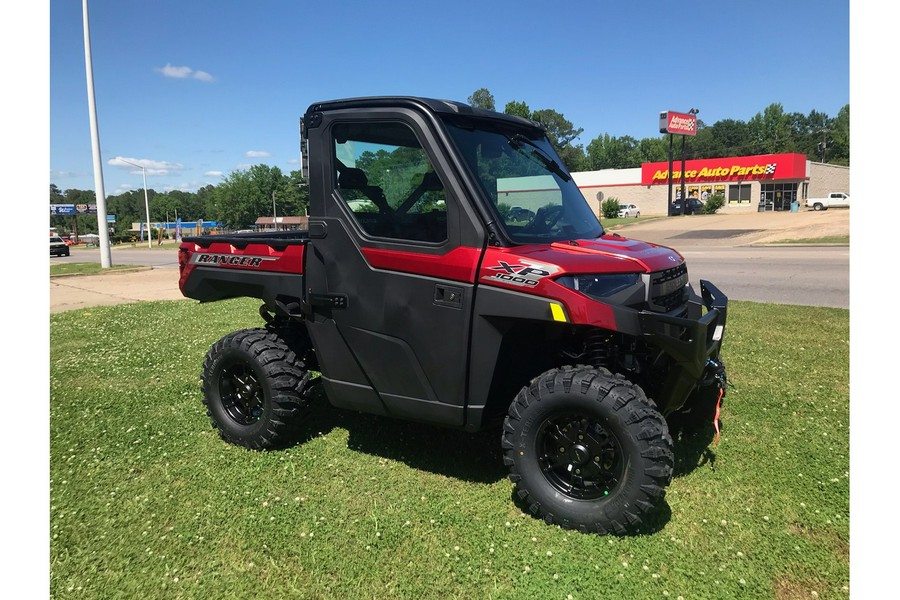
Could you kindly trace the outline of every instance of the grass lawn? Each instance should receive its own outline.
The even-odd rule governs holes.
[[[805,238],[781,240],[773,243],[784,244],[845,244],[850,244],[850,235],[842,235],[840,236],[828,236],[817,238]]]
[[[50,275],[95,274],[112,270],[129,270],[139,268],[132,265],[113,265],[105,270],[100,263],[86,263],[66,262],[68,263],[50,264]]]
[[[239,328],[260,325],[256,301],[242,299],[202,305],[188,302],[153,302],[50,314],[50,596],[56,598],[323,598],[598,599],[740,599],[845,598],[849,596],[849,310],[732,302],[723,354],[732,383],[723,410],[724,430],[717,447],[689,439],[678,447],[676,473],[654,534],[626,538],[585,535],[550,527],[520,511],[513,503],[496,431],[475,435],[347,412],[319,405],[308,423],[302,442],[285,450],[259,453],[228,445],[211,428],[200,399],[198,377],[205,352],[216,339]]]

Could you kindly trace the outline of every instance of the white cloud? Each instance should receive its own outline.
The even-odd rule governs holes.
[[[271,153],[264,151],[258,151],[253,150],[246,152],[246,158],[263,158],[270,157]]]
[[[158,67],[154,69],[165,77],[177,79],[196,79],[205,82],[210,82],[214,81],[214,77],[206,71],[196,71],[187,66],[173,66],[167,62],[166,67]]]
[[[115,157],[107,162],[111,166],[123,167],[137,173],[142,172],[138,169],[142,166],[147,175],[169,175],[184,170],[184,166],[178,163],[172,163],[164,161],[157,161],[146,159],[142,159],[127,157]]]
[[[206,171],[203,176],[210,177],[221,177],[224,175],[224,171],[212,170],[210,171]]]

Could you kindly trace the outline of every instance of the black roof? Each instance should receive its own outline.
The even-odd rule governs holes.
[[[455,101],[408,96],[374,96],[332,100],[314,103],[306,110],[306,117],[315,112],[352,108],[375,107],[406,107],[430,110],[436,113],[462,115],[469,115],[475,117],[502,120],[522,126],[533,127],[544,129],[543,125],[534,121],[520,117],[473,107],[467,104]]]

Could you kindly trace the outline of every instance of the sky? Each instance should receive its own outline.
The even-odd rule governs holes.
[[[834,117],[850,98],[848,0],[756,1],[750,4],[727,2],[515,2],[433,1],[355,2],[164,0],[90,0],[88,10],[95,97],[106,196],[143,187],[141,170],[117,160],[117,156],[144,167],[150,189],[193,191],[260,162],[288,172],[299,168],[298,122],[307,107],[316,101],[371,95],[410,95],[465,101],[478,88],[490,89],[501,112],[508,101],[523,101],[533,110],[552,107],[584,131],[577,142],[586,145],[599,135],[656,137],[659,111],[700,109],[699,118],[708,124],[727,118],[747,121],[773,102],[781,103],[786,112],[820,111]],[[95,189],[86,78],[82,1],[49,0],[50,182],[62,189]]]

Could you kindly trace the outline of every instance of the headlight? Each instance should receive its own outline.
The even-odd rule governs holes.
[[[596,299],[601,300],[606,300],[629,289],[638,296],[638,300],[642,300],[644,295],[644,287],[642,283],[640,274],[634,273],[626,274],[568,275],[557,278],[557,282],[569,288]]]

